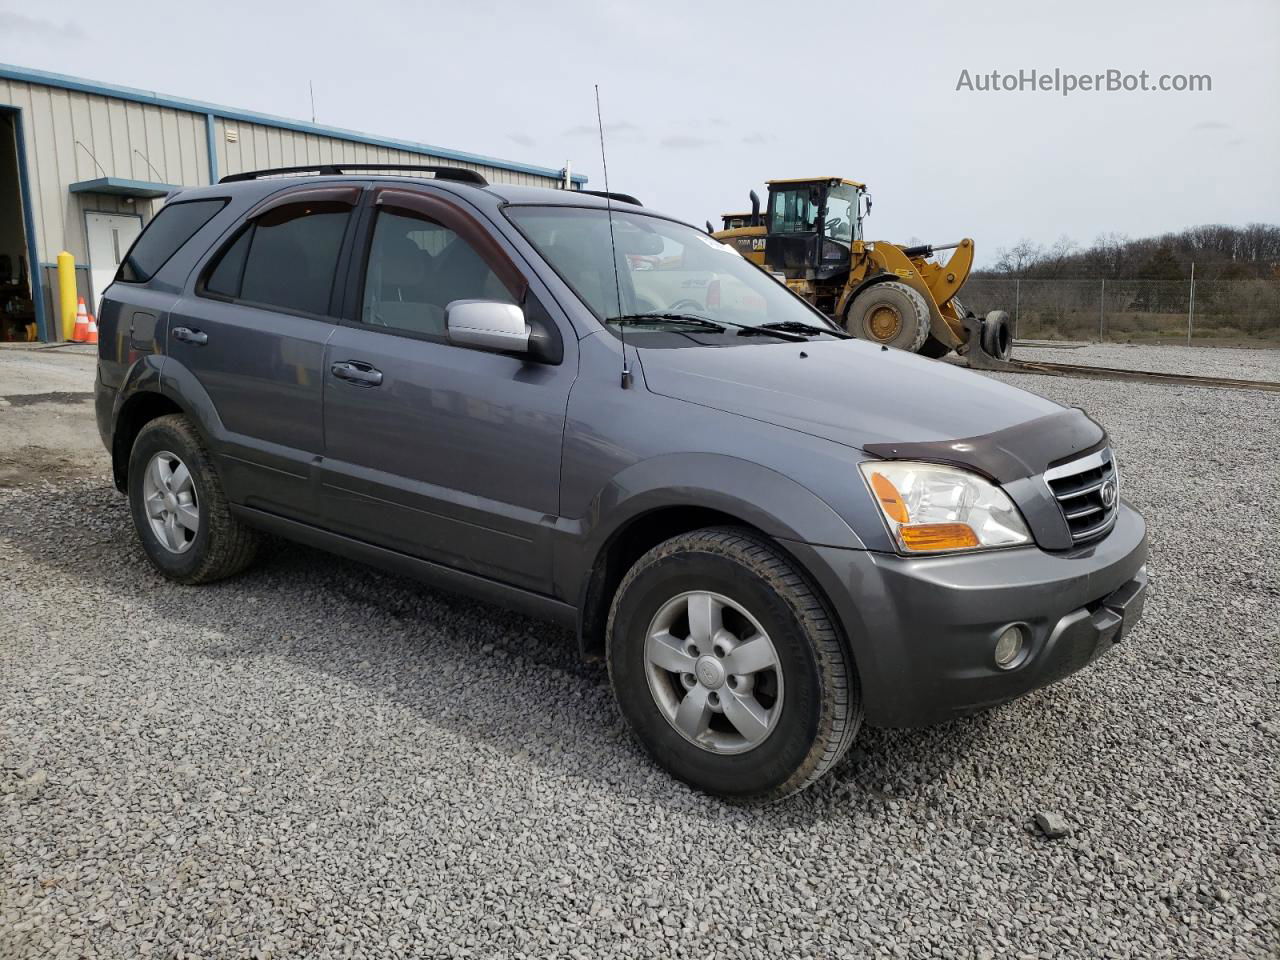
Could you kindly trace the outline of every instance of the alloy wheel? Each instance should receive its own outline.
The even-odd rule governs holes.
[[[783,705],[783,678],[778,655],[767,632],[744,607],[724,595],[703,591],[685,592],[664,603],[653,618],[646,633],[644,658],[649,689],[659,710],[681,735],[704,750],[719,754],[743,753],[760,745],[776,727]]]
[[[142,500],[151,529],[160,544],[172,553],[181,554],[191,548],[199,529],[199,508],[196,489],[189,470],[179,457],[168,451],[158,451],[148,462],[143,478]]]

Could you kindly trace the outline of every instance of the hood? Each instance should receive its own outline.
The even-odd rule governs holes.
[[[645,384],[654,393],[793,429],[859,449],[871,444],[943,441],[989,434],[1064,410],[1063,406],[960,367],[858,340],[834,340],[712,348],[638,349]]]

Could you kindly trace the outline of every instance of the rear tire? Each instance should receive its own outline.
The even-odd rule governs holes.
[[[262,537],[232,516],[209,452],[191,422],[181,414],[158,417],[145,425],[135,439],[129,461],[128,496],[136,532],[150,561],[165,577],[183,584],[204,584],[238,574],[254,560]]]
[[[614,597],[607,628],[607,656],[611,681],[621,712],[642,744],[663,768],[698,789],[734,800],[769,801],[786,797],[813,783],[837,762],[850,746],[863,717],[855,664],[824,605],[794,563],[763,537],[739,528],[709,528],[674,537],[647,552],[625,576]]]
[[[846,330],[856,337],[911,352],[919,352],[929,335],[930,327],[930,311],[925,299],[916,289],[897,281],[888,281],[875,284],[857,295],[846,311],[845,324]]]
[[[1008,314],[1004,311],[999,310],[989,312],[984,319],[981,334],[981,343],[984,350],[987,354],[1000,360],[1008,360],[1012,352],[1012,333]]]

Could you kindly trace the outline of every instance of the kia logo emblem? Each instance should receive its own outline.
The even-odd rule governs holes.
[[[1100,489],[1100,495],[1101,501],[1104,507],[1109,509],[1115,505],[1117,497],[1117,487],[1113,480],[1107,479],[1102,485]]]

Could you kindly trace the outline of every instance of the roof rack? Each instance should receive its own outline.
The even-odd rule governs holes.
[[[642,202],[632,195],[624,193],[589,190],[579,190],[578,192],[585,194],[631,204],[638,206],[643,206]]]
[[[447,166],[375,163],[331,163],[325,164],[264,169],[227,175],[220,178],[219,183],[226,183],[248,181],[269,177],[299,174],[342,175],[351,171],[408,171],[433,173],[437,179],[487,186],[488,182],[480,173],[466,168]]]

